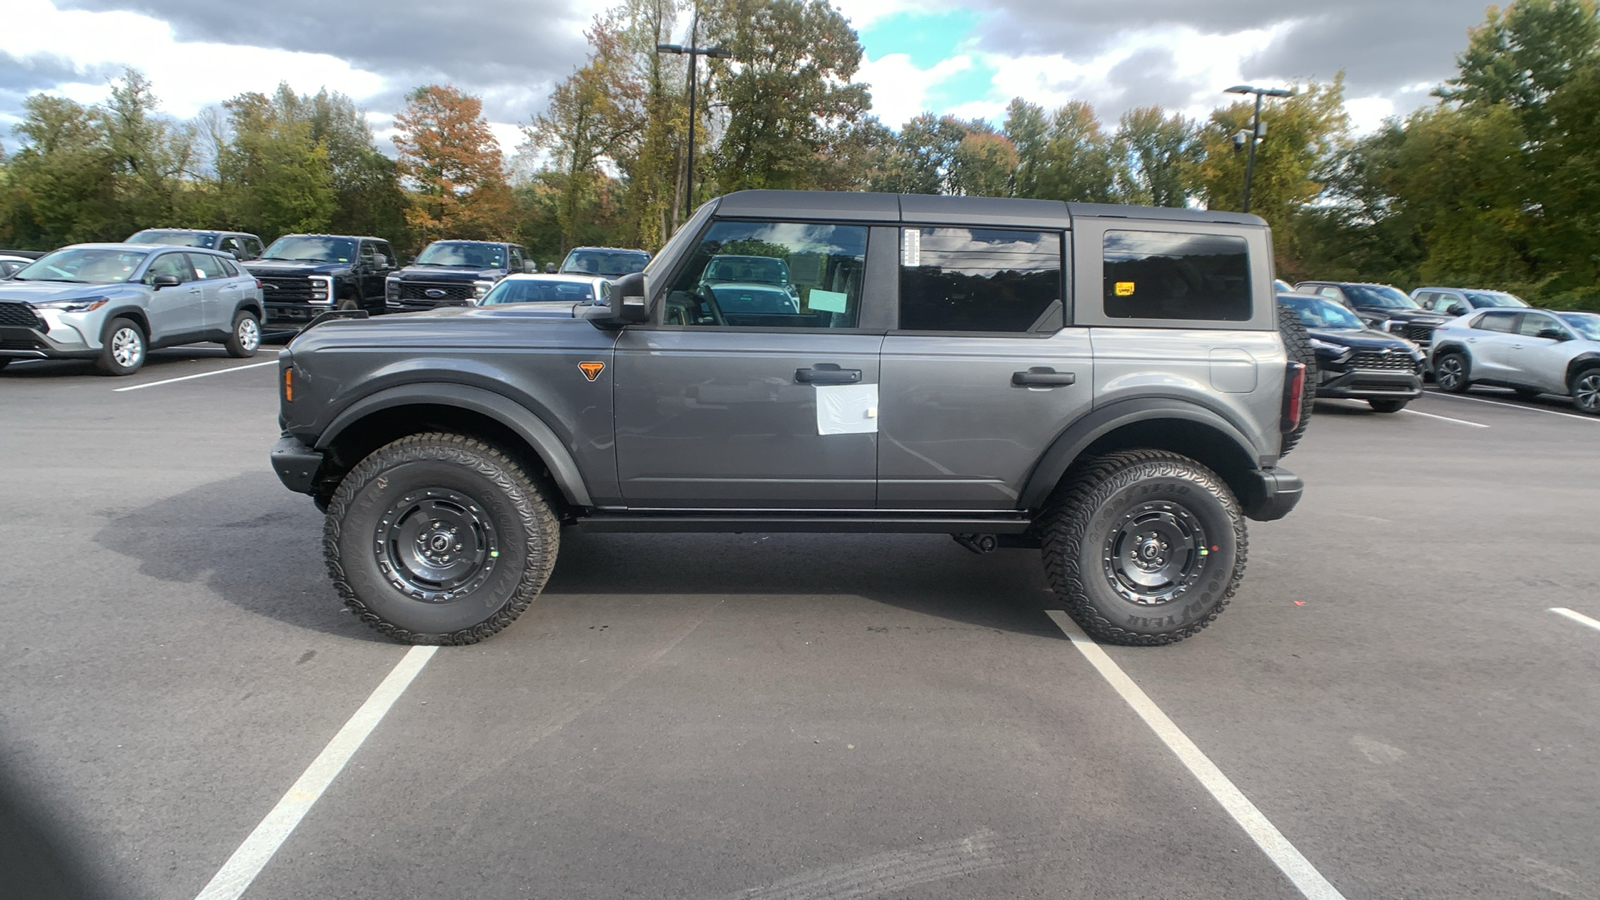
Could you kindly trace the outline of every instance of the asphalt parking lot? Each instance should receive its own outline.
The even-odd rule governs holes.
[[[1301,508],[1281,523],[1252,523],[1249,572],[1231,607],[1205,633],[1166,649],[1099,649],[1074,642],[1067,620],[1041,610],[1046,586],[1033,550],[974,556],[944,536],[710,535],[567,535],[545,596],[505,633],[474,647],[418,651],[385,642],[342,610],[321,566],[319,513],[269,472],[265,453],[277,435],[272,357],[235,361],[211,347],[155,351],[137,376],[111,380],[78,363],[18,363],[0,373],[0,537],[7,583],[0,600],[0,895],[193,899],[225,869],[247,897],[716,898],[1283,897],[1600,897],[1600,626],[1600,579],[1596,567],[1600,424],[1555,399],[1524,403],[1487,391],[1464,398],[1429,394],[1396,416],[1351,403],[1320,403],[1308,438],[1287,462],[1309,485]],[[415,676],[378,711],[368,699],[404,663]],[[251,836],[275,809],[304,815],[265,839]],[[351,746],[347,724],[365,708],[370,735]],[[328,771],[330,742],[350,751],[344,768]],[[1284,874],[1289,852],[1306,864],[1298,881]],[[1164,740],[1141,715],[1169,718]],[[316,790],[296,780],[323,764]]]

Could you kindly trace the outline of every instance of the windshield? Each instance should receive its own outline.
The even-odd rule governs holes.
[[[215,233],[188,231],[147,231],[138,232],[127,239],[127,243],[164,245],[213,249],[217,238]]]
[[[708,286],[722,311],[745,314],[796,314],[800,312],[794,299],[784,289],[756,284],[729,284]]]
[[[1514,295],[1499,291],[1464,291],[1465,295],[1472,301],[1475,307],[1529,307],[1527,303]]]
[[[625,250],[594,250],[578,249],[571,252],[561,266],[560,272],[611,277],[642,271],[651,257],[643,251]]]
[[[473,242],[441,241],[429,245],[416,259],[415,266],[446,266],[480,268],[505,268],[505,251],[502,245]]]
[[[535,302],[591,302],[595,299],[591,283],[587,281],[569,281],[506,279],[501,281],[482,298],[479,305],[492,305]]]
[[[75,283],[109,284],[126,282],[147,257],[147,252],[122,250],[81,248],[60,250],[49,254],[22,269],[12,279],[20,281],[41,281]]]
[[[1420,309],[1420,307],[1406,295],[1397,289],[1386,285],[1352,285],[1344,285],[1344,291],[1356,306],[1374,307],[1396,309]]]
[[[702,282],[737,282],[786,286],[790,284],[788,269],[784,261],[775,257],[745,256],[714,256],[708,263],[702,277]]]
[[[1278,297],[1278,303],[1291,309],[1307,328],[1339,330],[1360,330],[1365,328],[1361,320],[1341,304],[1319,297],[1300,295],[1285,294]]]
[[[1582,337],[1588,340],[1600,341],[1600,314],[1584,312],[1565,312],[1557,314],[1564,322],[1580,333]]]
[[[286,236],[274,241],[267,249],[262,258],[268,260],[323,262],[348,262],[354,257],[354,241],[346,238],[311,236]]]

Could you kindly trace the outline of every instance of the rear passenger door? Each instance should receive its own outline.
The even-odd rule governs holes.
[[[615,351],[615,407],[617,470],[622,494],[630,509],[687,508],[790,510],[872,509],[875,497],[877,458],[876,404],[863,400],[877,390],[883,329],[869,327],[862,314],[869,286],[864,282],[869,226],[769,220],[714,221],[676,272],[668,273],[652,326],[629,326],[619,336]],[[722,309],[701,278],[712,256],[734,253],[773,257],[785,261],[801,303],[798,314],[748,315]]]
[[[898,327],[885,338],[882,357],[882,418],[878,452],[880,509],[1016,510],[1025,481],[1043,452],[1063,429],[1090,410],[1094,377],[1088,330],[1065,326],[1066,236],[1062,229],[906,225],[900,231]]]
[[[201,326],[210,330],[227,330],[231,327],[233,310],[242,298],[243,289],[238,280],[231,278],[223,259],[199,253],[188,253],[188,257],[201,290],[203,314]]]
[[[1513,311],[1489,311],[1474,321],[1471,332],[1465,339],[1469,347],[1469,378],[1476,380],[1517,380],[1511,371],[1511,347],[1520,313]]]

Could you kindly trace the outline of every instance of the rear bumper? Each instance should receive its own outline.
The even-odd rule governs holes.
[[[1295,474],[1285,469],[1275,467],[1253,471],[1248,485],[1239,498],[1246,516],[1257,521],[1273,521],[1287,516],[1300,500],[1303,493],[1303,481]]]
[[[315,492],[316,479],[324,459],[323,453],[307,446],[295,437],[285,434],[275,443],[269,454],[273,470],[287,488],[298,493],[311,494]]]

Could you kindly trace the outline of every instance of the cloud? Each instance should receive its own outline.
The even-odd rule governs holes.
[[[864,63],[855,78],[870,85],[873,113],[886,125],[894,129],[923,112],[932,111],[928,102],[931,93],[943,84],[973,68],[973,59],[965,56],[956,56],[926,68],[918,68],[906,54],[890,54],[882,58]]]

